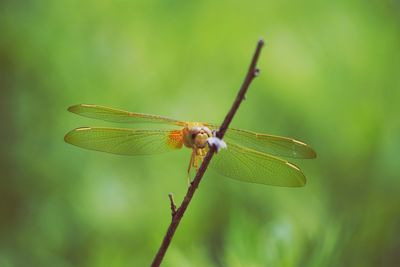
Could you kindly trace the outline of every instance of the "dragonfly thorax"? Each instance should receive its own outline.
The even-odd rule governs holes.
[[[207,145],[207,139],[212,136],[212,131],[207,127],[198,123],[194,123],[193,125],[189,125],[183,129],[184,143],[186,147],[193,148],[205,148]]]

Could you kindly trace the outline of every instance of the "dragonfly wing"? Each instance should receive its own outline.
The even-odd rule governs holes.
[[[183,139],[182,138],[182,130],[142,130],[130,129],[108,128],[94,128],[85,127],[75,129],[66,134],[64,138],[66,142],[82,148],[122,155],[147,155],[161,153],[181,148]]]
[[[241,145],[261,152],[278,156],[288,157],[293,158],[299,158],[310,159],[316,157],[316,153],[310,146],[303,142],[290,138],[272,135],[257,133],[249,131],[238,129],[233,128],[229,128],[226,133],[224,138],[228,141],[230,141]],[[210,125],[214,129],[218,130],[218,126]]]
[[[222,175],[242,181],[269,185],[293,187],[297,187],[304,186],[306,182],[306,178],[297,166],[284,160],[247,148],[234,144],[228,142],[227,147],[216,154],[210,163],[210,167]]]
[[[139,113],[135,113],[111,108],[97,105],[79,104],[80,105],[75,105],[68,108],[69,111],[85,117],[107,121],[111,122],[124,123],[159,123],[183,126],[186,124],[183,122],[159,116]]]

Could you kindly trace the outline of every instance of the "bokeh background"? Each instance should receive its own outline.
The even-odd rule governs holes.
[[[70,129],[80,126],[103,126],[111,124],[79,117],[66,111],[67,106],[80,103],[94,103],[137,112],[163,115],[177,119],[221,122],[230,106],[242,81],[258,38],[263,37],[266,42],[259,64],[261,75],[254,82],[231,126],[295,138],[311,144],[319,154],[316,160],[292,161],[301,166],[309,181],[304,188],[282,188],[243,183],[219,176],[210,170],[206,174],[178,230],[162,266],[400,266],[400,142],[400,2],[394,0],[372,1],[351,0],[327,1],[79,1],[2,1],[0,5],[0,138],[0,267],[25,266],[148,266],[157,250],[170,220],[168,193],[173,192],[178,203],[186,192],[185,172],[190,155],[189,150],[148,157],[125,157],[80,149],[64,143],[63,136]]]

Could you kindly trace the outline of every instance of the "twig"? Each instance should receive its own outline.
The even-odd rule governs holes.
[[[176,211],[168,228],[161,245],[152,263],[151,267],[159,267],[177,228],[198,186],[209,164],[209,163],[215,152],[215,147],[212,146],[205,157],[188,190],[180,206]],[[260,73],[256,66],[261,50],[264,44],[263,39],[259,40],[245,79],[231,108],[220,127],[216,135],[218,138],[222,139],[228,127],[241,103],[244,99],[249,86],[254,78]]]
[[[175,217],[176,211],[176,206],[173,198],[173,194],[171,193],[169,193],[168,196],[170,200],[171,214],[173,219],[174,215]]]

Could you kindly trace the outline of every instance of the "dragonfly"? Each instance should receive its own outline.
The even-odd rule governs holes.
[[[152,155],[181,149],[185,147],[191,150],[191,156],[187,171],[188,179],[192,168],[198,170],[200,164],[210,148],[209,139],[215,135],[220,125],[210,123],[181,121],[161,116],[125,111],[98,105],[80,104],[69,107],[67,111],[86,117],[115,123],[132,124],[155,124],[157,129],[143,129],[100,127],[83,127],[77,128],[67,133],[63,139],[68,143],[86,149],[121,155]],[[316,153],[307,143],[290,138],[253,132],[241,129],[229,128],[224,137],[227,147],[218,152],[211,161],[209,166],[221,175],[241,181],[268,185],[290,187],[300,187],[305,185],[306,179],[299,167],[282,158],[292,158],[311,159],[316,157]]]

